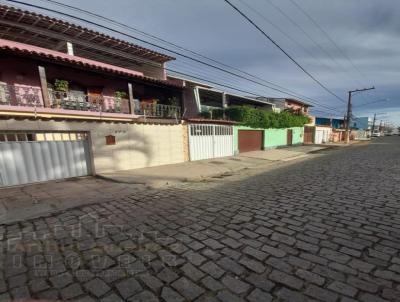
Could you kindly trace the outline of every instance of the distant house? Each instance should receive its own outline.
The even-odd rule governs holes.
[[[243,96],[229,92],[216,89],[208,84],[192,80],[171,75],[168,75],[168,80],[184,87],[183,97],[184,117],[187,118],[191,118],[198,117],[200,113],[208,112],[214,109],[218,109],[227,108],[231,106],[250,106],[250,107],[268,110],[275,110],[275,105],[267,100],[247,96]]]
[[[324,131],[326,132],[328,131],[327,127],[331,127],[330,136],[330,141],[333,142],[340,142],[344,140],[345,138],[345,124],[344,119],[331,118],[321,117],[316,117],[315,121],[316,127],[325,127]]]
[[[272,98],[260,97],[262,98],[258,98],[258,99],[267,101],[274,104],[277,110],[282,111],[286,110],[290,110],[294,112],[295,113],[308,115],[309,113],[309,108],[314,106],[311,105],[296,99],[288,98]]]
[[[373,119],[369,117],[358,117],[354,119],[353,119],[350,125],[352,127],[350,128],[361,130],[371,130],[372,128],[373,123]]]
[[[343,129],[344,127],[344,120],[342,119],[329,118],[321,117],[316,117],[315,120],[315,124],[318,126],[330,126],[334,129]]]

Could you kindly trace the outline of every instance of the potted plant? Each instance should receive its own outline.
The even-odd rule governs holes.
[[[115,91],[114,95],[115,97],[115,110],[116,112],[120,112],[121,110],[121,106],[122,100],[127,98],[128,95],[127,94],[125,91]]]
[[[63,92],[67,92],[69,88],[69,82],[67,80],[63,80],[55,79],[54,84],[54,88],[56,91]]]
[[[55,79],[53,86],[53,88],[55,92],[56,104],[55,104],[57,108],[60,108],[61,107],[61,103],[68,101],[68,97],[67,93],[69,89],[69,83],[67,80],[63,80]]]

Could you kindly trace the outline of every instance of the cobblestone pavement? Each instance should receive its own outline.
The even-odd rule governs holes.
[[[189,184],[157,191],[145,192],[110,202],[76,208],[53,216],[0,227],[3,248],[1,258],[3,265],[0,276],[0,301],[29,297],[81,301],[216,301],[225,302],[248,301],[329,301],[400,301],[400,137],[379,138],[367,146],[357,146],[330,151],[325,155],[257,176],[223,180],[218,182]]]

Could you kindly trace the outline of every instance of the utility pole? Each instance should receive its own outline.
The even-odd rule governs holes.
[[[372,127],[371,132],[371,137],[373,133],[375,128],[376,116],[376,112],[374,115]]]
[[[348,91],[348,102],[347,107],[346,126],[346,143],[349,144],[350,140],[350,127],[352,111],[352,103],[351,105],[352,94],[356,92],[361,92],[375,89],[375,87],[370,87],[372,88],[356,89],[357,90]]]

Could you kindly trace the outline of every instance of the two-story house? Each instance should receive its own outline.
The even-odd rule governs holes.
[[[281,111],[288,110],[292,111],[294,113],[308,115],[310,107],[314,107],[311,105],[296,99],[290,98],[276,98],[262,97],[258,99],[261,99],[267,101],[275,105],[277,111]]]
[[[168,76],[168,80],[181,84],[184,88],[183,100],[185,113],[184,114],[186,118],[193,118],[197,117],[202,113],[209,112],[213,109],[220,109],[227,108],[231,106],[247,106],[267,110],[274,110],[275,106],[273,103],[253,97],[240,95],[230,92],[219,90],[205,83],[201,82],[169,75]]]
[[[0,186],[13,185],[92,174],[94,173],[137,168],[184,161],[181,118],[183,88],[181,84],[167,80],[165,65],[175,58],[76,24],[8,6],[0,5]]]

